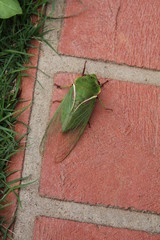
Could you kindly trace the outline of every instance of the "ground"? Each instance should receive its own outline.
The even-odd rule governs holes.
[[[33,73],[32,77],[28,78],[27,83],[23,88],[23,93],[30,92],[29,100],[33,99],[33,103],[29,114],[23,115],[24,118],[29,120],[31,131],[28,137],[26,150],[24,155],[23,176],[31,175],[31,180],[38,179],[34,184],[20,191],[20,197],[22,201],[23,209],[18,208],[14,231],[16,240],[21,239],[25,240],[34,239],[110,239],[138,239],[156,240],[160,239],[160,195],[159,191],[160,183],[159,162],[160,133],[159,129],[160,119],[160,94],[159,81],[160,77],[159,48],[159,17],[160,8],[156,1],[145,1],[141,4],[137,1],[114,1],[86,0],[82,1],[70,0],[65,4],[63,0],[59,0],[56,4],[56,16],[68,15],[76,15],[69,18],[51,21],[47,25],[55,30],[47,35],[50,41],[60,54],[58,55],[45,45],[41,45],[40,52],[35,56],[38,61],[38,71]],[[97,101],[90,123],[91,127],[87,127],[82,137],[70,155],[61,164],[55,164],[47,149],[43,158],[39,152],[39,146],[49,120],[58,105],[54,100],[60,100],[66,90],[54,88],[54,82],[64,85],[73,82],[77,74],[81,74],[86,58],[87,60],[86,73],[95,73],[101,82],[109,78],[109,82],[102,90],[101,97],[105,105],[114,111],[105,111]]]

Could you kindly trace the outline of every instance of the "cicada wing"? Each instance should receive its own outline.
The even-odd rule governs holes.
[[[61,133],[61,115],[63,106],[60,103],[60,105],[50,121],[48,126],[41,141],[39,151],[40,149],[40,154],[43,155],[45,148],[45,147],[49,140],[55,144],[55,142],[56,138],[59,133],[60,131]],[[51,138],[52,135],[52,139],[47,139],[50,137]]]
[[[57,150],[55,157],[55,162],[60,162],[64,160],[69,154],[75,146],[83,133],[84,130],[88,122],[90,117],[93,110],[94,105],[95,101],[93,100],[87,102],[78,109],[76,114],[72,120],[72,126],[73,126],[71,130],[65,133],[63,133],[59,134]]]
[[[73,129],[67,132],[68,133],[63,133],[59,134],[58,138],[58,142],[59,142],[57,147],[57,151],[55,157],[55,162],[62,162],[70,153],[75,146],[83,132],[85,128],[87,123],[85,125],[83,122],[83,124],[75,129]]]
[[[63,113],[66,108],[70,109],[72,105],[73,97],[73,87],[72,87],[61,103],[51,119],[45,132],[41,142],[40,145],[40,154],[43,155],[45,146],[48,144],[52,147],[52,145],[54,149],[55,147],[55,146],[57,143],[58,136],[62,131],[62,121],[61,123]],[[52,154],[53,156],[53,153]]]
[[[48,152],[49,156],[52,157],[54,162],[62,162],[69,154],[75,146],[83,132],[88,122],[90,117],[93,110],[94,105],[93,101],[89,101],[84,104],[78,109],[76,114],[72,121],[72,127],[69,131],[65,132],[62,131],[62,114],[64,105],[62,104],[57,110],[50,123],[47,130],[45,135],[46,135],[43,140],[43,145],[45,141],[45,148]]]

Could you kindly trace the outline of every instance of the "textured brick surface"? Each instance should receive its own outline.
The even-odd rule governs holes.
[[[119,63],[123,63],[134,66],[157,69],[160,69],[160,63],[159,59],[160,53],[160,28],[159,30],[160,22],[160,8],[159,1],[149,0],[137,1],[139,0],[127,0],[123,1],[117,0],[108,0],[110,1],[102,0],[84,0],[80,1],[76,0],[67,0],[66,9],[66,16],[78,14],[76,17],[71,17],[64,20],[64,26],[62,30],[61,39],[59,47],[59,51],[63,54],[94,59],[99,59],[113,61]]]
[[[160,120],[160,89],[154,86],[115,81],[112,80],[103,88],[100,96],[106,106],[114,110],[111,112],[105,110],[98,101],[90,121],[91,128],[87,127],[83,135],[78,143],[69,156],[61,164],[55,164],[53,159],[50,156],[50,148],[54,149],[55,141],[49,141],[46,145],[42,166],[40,190],[40,194],[44,196],[66,200],[79,202],[117,206],[124,208],[132,207],[141,210],[147,210],[160,213],[160,151],[160,132],[159,128]],[[64,86],[73,80],[76,75],[57,74],[54,81]],[[60,100],[67,90],[55,89],[53,96],[53,101],[57,99]],[[58,103],[53,103],[51,109],[51,117],[58,105]]]
[[[68,240],[159,240],[160,236],[158,235],[152,235],[147,233],[141,232],[132,231],[125,229],[120,229],[100,226],[91,224],[75,222],[71,221],[57,219],[42,217],[38,217],[35,222],[34,231],[34,235],[33,240],[61,240],[59,239]]]

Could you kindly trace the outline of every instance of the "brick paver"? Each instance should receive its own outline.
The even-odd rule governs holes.
[[[35,222],[34,231],[34,236],[33,240],[50,240],[61,240],[59,239],[68,240],[159,240],[160,236],[158,235],[154,235],[142,232],[138,232],[125,229],[120,229],[95,225],[86,223],[82,223],[70,221],[51,218],[42,217],[38,217]]]
[[[98,59],[113,61],[117,63],[124,63],[128,65],[156,69],[160,69],[160,63],[159,59],[160,51],[160,28],[159,30],[160,20],[159,16],[160,12],[159,1],[149,0],[144,0],[140,2],[137,0],[128,0],[124,1],[116,0],[108,0],[110,1],[102,0],[85,0],[81,1],[73,0],[67,0],[66,9],[66,16],[74,15],[82,12],[75,17],[71,17],[64,20],[64,26],[62,30],[61,39],[59,49],[60,53],[80,57],[85,57],[93,59]]]
[[[46,143],[41,175],[40,194],[43,196],[72,201],[94,204],[99,204],[117,206],[123,208],[127,208],[132,207],[138,210],[147,210],[160,213],[160,176],[159,172],[160,164],[160,132],[158,127],[160,123],[160,98],[160,89],[154,86],[116,81],[111,80],[104,87],[100,96],[107,107],[112,109],[112,112],[106,110],[97,102],[95,109],[90,121],[91,128],[87,127],[79,142],[69,156],[61,164],[55,164],[50,154],[51,149],[53,151],[57,139],[54,138],[54,133]],[[66,85],[73,81],[75,75],[62,74],[56,74],[55,82],[62,85]],[[57,99],[62,99],[62,95],[68,91],[54,88],[53,101]],[[51,109],[51,117],[58,105],[58,103],[53,103]]]
[[[105,106],[113,111],[106,111],[97,100],[96,106],[90,121],[78,143],[71,153],[62,163],[56,164],[50,153],[55,150],[57,140],[54,134],[46,141],[42,166],[40,162],[36,165],[41,167],[40,186],[31,205],[28,200],[32,195],[32,190],[22,194],[26,201],[24,205],[30,208],[29,214],[33,211],[33,215],[26,215],[23,220],[18,219],[18,223],[22,228],[18,229],[19,239],[28,239],[28,235],[23,236],[23,232],[30,231],[29,236],[31,236],[33,228],[32,224],[35,216],[43,214],[35,219],[33,240],[46,239],[57,240],[61,239],[88,240],[129,240],[160,240],[160,235],[126,229],[114,228],[92,224],[53,218],[47,218],[46,216],[65,218],[63,211],[73,211],[65,206],[57,212],[50,213],[45,208],[45,198],[51,198],[49,204],[54,199],[69,201],[71,206],[76,202],[94,205],[113,206],[130,210],[122,212],[128,213],[128,218],[124,217],[123,222],[130,218],[132,209],[142,211],[141,216],[145,210],[160,215],[160,132],[159,128],[160,122],[160,88],[155,86],[131,83],[110,79],[110,80],[102,89],[100,96]],[[160,17],[159,1],[149,0],[128,0],[124,1],[118,0],[67,0],[65,14],[72,17],[65,18],[61,33],[58,50],[60,54],[78,57],[88,58],[99,61],[100,60],[144,68],[160,70],[160,63],[159,59],[160,51]],[[33,75],[22,82],[22,97],[28,102],[21,102],[20,107],[25,106],[31,103],[36,73],[36,68],[28,71]],[[68,90],[54,87],[52,101],[50,109],[50,119],[59,105],[55,100],[61,100]],[[56,83],[62,85],[70,85],[78,75],[71,73],[58,73],[53,77]],[[151,232],[159,230],[154,220],[154,214],[148,214],[148,228],[138,228],[134,224],[119,224],[118,226],[126,226],[133,229],[146,229]],[[13,157],[11,169],[22,169],[24,150]],[[19,119],[28,125],[30,114],[30,107]],[[26,128],[18,123],[15,129],[22,133],[26,133]],[[37,66],[38,54],[38,49],[32,51],[37,55],[33,59],[33,66]],[[33,149],[33,162],[35,156],[39,158],[37,149]],[[40,119],[40,110],[38,110],[38,117],[34,111],[33,119]],[[106,216],[114,222],[116,214]],[[50,61],[53,66],[57,58],[54,56]],[[63,69],[63,57],[59,69]],[[36,111],[41,104],[35,103]],[[42,62],[46,64],[45,52]],[[16,204],[8,211],[15,210]],[[100,209],[93,205],[92,209]],[[44,208],[38,209],[44,203]],[[145,226],[146,220],[141,220]],[[105,80],[98,77],[101,82]],[[20,176],[20,171],[15,177]],[[71,219],[76,219],[71,214]],[[80,221],[87,221],[80,218]],[[95,217],[94,222],[98,222]],[[13,195],[8,196],[12,199]],[[83,212],[84,216],[88,213]]]

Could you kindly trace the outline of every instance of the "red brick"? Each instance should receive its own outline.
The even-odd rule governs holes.
[[[61,164],[55,164],[50,155],[50,148],[54,149],[56,138],[55,140],[53,135],[53,141],[46,143],[42,167],[40,189],[40,194],[43,196],[65,200],[94,204],[99,204],[117,206],[121,208],[127,208],[132,207],[138,210],[147,210],[160,213],[160,150],[160,131],[159,127],[160,123],[160,88],[154,86],[118,81],[110,80],[110,82],[104,86],[100,95],[105,105],[114,110],[111,112],[105,110],[98,101],[90,121],[91,129],[87,126],[77,145],[66,159]],[[61,85],[65,85],[73,81],[76,75],[57,74],[54,81]],[[62,99],[62,97],[67,90],[54,88],[53,100]],[[58,105],[58,103],[53,103],[51,109],[51,117]]]
[[[127,1],[113,0],[108,1],[104,0],[83,0],[83,4],[76,0],[67,0],[66,7],[66,16],[78,14],[76,17],[71,17],[64,20],[64,26],[62,30],[61,38],[59,48],[59,52],[63,54],[94,59],[101,59],[105,61],[113,61],[122,64],[124,63],[128,65],[156,69],[160,69],[160,27],[160,10],[159,1],[149,0],[145,0],[141,1],[137,0],[125,0]]]
[[[86,223],[82,223],[65,220],[55,219],[54,218],[38,217],[35,222],[34,231],[34,235],[33,240],[47,240],[51,239],[54,240],[61,240],[59,239],[68,240],[102,240],[158,240],[160,239],[160,235],[154,235],[143,232],[133,231],[125,229],[121,229],[101,226]]]

